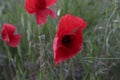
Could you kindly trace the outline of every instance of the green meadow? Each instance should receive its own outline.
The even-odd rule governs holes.
[[[58,18],[54,19],[49,16],[45,25],[37,25],[35,20],[35,16],[33,15],[28,14],[24,7],[24,1],[26,0],[0,0],[0,32],[4,23],[9,23],[15,25],[17,29],[16,33],[18,33],[22,34],[22,37],[20,45],[16,48],[13,48],[9,46],[1,39],[1,34],[0,37],[0,80],[120,80],[120,0],[57,0],[59,1],[55,5],[50,8],[54,10],[55,10],[56,14],[58,14]],[[68,13],[73,15],[76,16],[82,17],[87,23],[87,27],[86,28],[83,32],[83,47],[79,54],[64,62],[63,62],[57,66],[55,66],[53,58],[53,48],[52,50],[53,43],[53,39],[54,39],[58,24],[61,17]]]

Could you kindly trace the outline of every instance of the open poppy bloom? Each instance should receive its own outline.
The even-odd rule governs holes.
[[[10,24],[7,24],[5,23],[2,28],[1,37],[2,35],[2,40],[8,43],[9,46],[13,47],[17,47],[19,45],[21,37],[21,34],[14,34],[14,33],[16,29],[16,27]]]
[[[82,18],[70,15],[71,14],[66,14],[68,15],[63,16],[60,21],[58,28],[58,30],[54,39],[53,45],[54,55],[54,60],[56,65],[59,64],[59,63],[64,61],[72,57],[78,53],[82,48],[82,33],[83,29],[87,26],[87,24]]]
[[[51,17],[56,18],[56,15],[54,11],[48,8],[49,7],[53,5],[58,1],[56,0],[26,0],[25,3],[25,8],[29,14],[35,14],[36,16],[37,25],[38,24],[44,24],[46,21],[48,15],[53,16]]]

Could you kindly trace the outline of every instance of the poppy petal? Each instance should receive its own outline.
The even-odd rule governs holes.
[[[47,8],[43,10],[42,10],[37,13],[36,14],[36,18],[37,24],[45,24],[46,20],[48,15],[52,16],[53,18],[57,18],[56,17],[55,13],[51,10]]]
[[[10,42],[8,41],[10,40],[8,34],[6,30],[2,29],[2,40],[6,42]]]
[[[37,3],[36,0],[25,0],[24,7],[25,5],[25,8],[29,14],[33,14],[37,12],[35,11],[38,11],[36,3]]]
[[[38,9],[42,9],[46,8],[46,1],[44,0],[37,0],[36,5]]]
[[[58,35],[63,35],[60,33],[74,33],[75,29],[77,34],[77,32],[80,32],[85,28],[87,24],[82,18],[70,15],[71,14],[68,14],[66,15],[61,18],[58,30]]]
[[[69,27],[71,27],[71,30],[74,30],[76,28],[74,27],[79,27],[82,31],[87,25],[87,24],[82,18],[70,15],[71,14],[67,14],[65,18],[66,18],[66,22]]]
[[[74,34],[69,34],[65,35],[65,36],[69,36],[71,38],[71,42],[70,43],[67,39],[67,43],[66,41],[64,42],[62,42],[61,39],[60,41],[58,37],[55,37],[53,44],[54,56],[54,60],[56,65],[64,61],[69,59],[77,54],[82,48],[82,34],[79,36],[78,36]],[[63,37],[64,39],[64,35]]]
[[[47,7],[47,11],[50,16],[55,19],[57,18],[56,13],[52,10],[48,8]]]
[[[48,13],[43,13],[47,11],[43,10],[38,13],[36,13],[36,20],[37,24],[41,24],[41,25],[45,24],[47,17]]]
[[[54,5],[57,1],[58,0],[46,0],[46,3],[47,7]]]
[[[57,65],[62,62],[68,59],[69,59],[69,58],[71,55],[70,56],[71,52],[70,50],[65,48],[66,47],[61,46],[60,45],[54,53],[56,54],[53,54],[57,56],[54,56],[54,60],[56,65]]]
[[[60,62],[64,62],[62,61],[66,60],[66,55],[68,57],[71,52],[71,51],[62,45],[60,45],[59,41],[60,43],[60,39],[56,36],[54,39],[53,43],[54,57],[54,61],[57,66]],[[69,54],[68,55],[68,53],[69,53]]]
[[[9,36],[13,34],[15,32],[16,28],[16,27],[10,24],[5,23],[3,26],[2,31],[2,39],[7,42],[9,42]]]
[[[7,33],[10,35],[14,33],[16,29],[16,27],[10,24],[5,23],[3,26],[3,29],[7,30]]]
[[[19,34],[14,34],[16,35],[12,35],[10,39],[10,42],[8,42],[9,46],[13,47],[17,47],[19,44],[21,39],[21,35]]]

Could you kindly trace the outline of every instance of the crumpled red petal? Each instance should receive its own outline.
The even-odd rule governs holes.
[[[8,42],[10,41],[8,34],[6,30],[2,30],[2,40]]]
[[[82,31],[83,29],[84,31],[84,27],[85,28],[87,24],[82,18],[70,15],[71,14],[67,14],[61,18],[59,26],[57,35],[59,35],[59,36],[65,33],[74,33],[75,29],[77,32],[75,33],[78,33]]]
[[[36,5],[39,10],[42,9],[46,8],[46,1],[44,0],[36,0]]]
[[[37,12],[38,10],[36,3],[38,3],[36,1],[38,0],[25,0],[24,7],[25,5],[25,8],[29,14],[33,14]]]
[[[54,54],[54,60],[56,65],[72,57],[76,55],[78,51],[79,52],[82,48],[82,34],[82,33],[78,35],[80,36],[73,34],[66,34],[69,35],[71,37],[72,41],[72,43],[65,45],[64,46],[61,42],[61,39],[60,39],[56,36],[54,40],[53,46]],[[63,35],[62,39],[64,37]]]
[[[14,33],[16,29],[16,27],[10,24],[5,23],[2,28],[1,34],[2,38],[3,41],[7,42],[9,46],[13,47],[17,47],[18,46],[20,42],[21,36],[20,34],[14,34]]]
[[[7,42],[9,42],[10,38],[9,40],[9,36],[13,34],[15,32],[16,28],[16,27],[10,24],[5,23],[3,26],[1,33],[2,35],[2,39]]]
[[[52,16],[53,18],[57,18],[55,12],[52,10],[48,8],[44,8],[46,9],[40,11],[37,13],[36,14],[36,20],[37,24],[42,24],[40,25],[45,24],[46,20],[48,15]]]
[[[20,34],[14,34],[13,36],[12,34],[10,41],[9,40],[8,45],[12,47],[16,47],[20,44],[21,36]]]
[[[53,5],[58,1],[56,0],[46,0],[46,6],[48,7]]]

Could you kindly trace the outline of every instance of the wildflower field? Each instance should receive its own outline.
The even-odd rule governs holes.
[[[120,80],[120,0],[0,0],[0,80]]]

